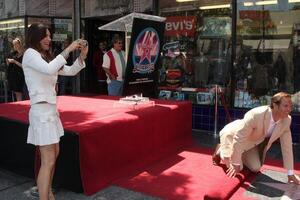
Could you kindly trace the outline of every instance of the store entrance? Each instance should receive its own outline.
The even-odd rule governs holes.
[[[101,67],[102,66],[103,54],[104,52],[109,50],[112,47],[111,42],[112,38],[115,34],[119,34],[119,35],[124,38],[124,32],[106,31],[101,31],[97,28],[111,21],[100,19],[87,19],[85,22],[85,37],[89,43],[89,51],[88,58],[86,62],[87,66],[85,71],[86,71],[84,80],[82,84],[83,88],[83,92],[87,93],[91,93],[107,95],[106,75],[105,74]],[[104,51],[98,49],[104,46]]]

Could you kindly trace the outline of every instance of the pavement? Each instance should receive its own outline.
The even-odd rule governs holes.
[[[267,170],[257,176],[245,193],[245,196],[252,197],[264,200],[271,199],[271,200],[290,199],[300,199],[300,186],[297,186],[289,184],[285,184],[287,179],[285,173]],[[20,176],[9,171],[0,168],[0,200],[37,200],[36,189],[34,180],[26,177]],[[116,186],[112,185],[106,188],[105,188],[91,196],[87,196],[81,193],[76,193],[63,189],[59,189],[55,190],[55,194],[56,200],[159,200],[160,198],[129,190]],[[193,131],[193,139],[198,146],[209,147],[213,148],[218,142],[219,139],[212,134],[201,131]],[[277,145],[273,145],[268,156],[277,159],[282,159],[281,155],[280,146],[276,144]],[[294,152],[295,162],[300,162],[300,145],[294,145]]]

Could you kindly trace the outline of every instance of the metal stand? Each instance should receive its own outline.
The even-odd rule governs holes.
[[[217,132],[217,125],[218,109],[218,85],[215,85],[215,108],[214,123],[214,137],[219,137],[219,136]]]

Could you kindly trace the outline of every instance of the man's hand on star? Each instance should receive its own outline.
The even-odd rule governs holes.
[[[238,173],[240,172],[240,165],[230,164],[230,165],[226,172],[227,176],[231,178],[235,177],[237,174]]]
[[[288,183],[292,183],[300,185],[300,178],[298,176],[294,174],[295,175],[288,175]]]

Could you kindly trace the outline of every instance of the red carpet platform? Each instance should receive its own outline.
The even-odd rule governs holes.
[[[115,106],[116,98],[106,96],[86,97],[80,97],[62,96],[58,98],[58,107],[66,133],[61,142],[61,154],[58,162],[56,179],[59,179],[62,185],[74,184],[71,182],[79,182],[77,186],[82,183],[83,189],[86,194],[93,194],[116,179],[132,173],[136,173],[150,164],[163,158],[177,151],[183,147],[191,143],[192,117],[192,106],[190,102],[182,102],[155,100],[155,106],[136,110],[119,106]],[[14,168],[20,161],[20,157],[30,156],[29,163],[27,160],[27,166],[18,164],[24,168],[32,168],[31,164],[33,151],[32,145],[26,145],[26,135],[28,123],[28,119],[29,101],[24,102],[1,104],[0,107],[0,150],[5,153],[0,153],[0,166],[10,167]],[[13,153],[8,156],[7,153],[11,151],[11,145],[17,146]],[[75,175],[70,172],[78,173],[80,177],[74,180]],[[15,161],[8,164],[8,159],[11,159],[14,157]],[[27,152],[26,156],[21,156],[23,152]],[[73,189],[70,185],[66,188]],[[18,142],[14,139],[19,137]],[[27,151],[23,150],[29,148]]]
[[[195,200],[206,199],[225,200],[230,198],[234,194],[247,178],[253,175],[248,170],[244,170],[237,178],[228,178],[224,171],[225,169],[221,167],[212,165],[211,157],[212,151],[211,149],[196,147],[190,147],[159,162],[149,167],[143,172],[135,176],[121,179],[115,182],[115,184],[135,191],[138,191],[165,199],[172,200]]]

